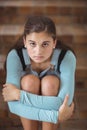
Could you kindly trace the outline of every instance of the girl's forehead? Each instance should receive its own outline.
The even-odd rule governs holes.
[[[48,39],[52,39],[52,36],[45,32],[41,32],[37,33],[38,32],[34,32],[29,34],[25,37],[28,39],[33,40],[38,40],[42,39],[43,40]]]

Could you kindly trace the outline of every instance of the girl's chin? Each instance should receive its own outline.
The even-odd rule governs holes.
[[[36,63],[42,63],[46,61],[45,59],[34,59],[32,60]]]
[[[35,62],[40,63],[44,62],[44,59],[41,57],[36,57],[32,60]]]
[[[43,61],[39,60],[34,60],[35,63],[43,63],[45,61],[41,60]]]

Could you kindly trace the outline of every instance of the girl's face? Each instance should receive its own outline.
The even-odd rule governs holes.
[[[26,35],[26,40],[24,37],[24,44],[31,59],[33,61],[36,63],[42,63],[47,61],[51,57],[53,50],[54,49],[56,44],[56,40],[54,41],[52,37],[45,32],[42,32],[38,33],[34,32],[28,35]]]

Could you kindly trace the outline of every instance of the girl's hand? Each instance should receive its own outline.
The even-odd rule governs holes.
[[[74,108],[74,103],[73,103],[69,106],[68,107],[68,102],[69,96],[67,94],[66,96],[63,103],[60,108],[59,111],[59,121],[62,122],[69,119],[73,114]]]
[[[3,87],[2,93],[4,100],[4,101],[8,101],[19,100],[20,98],[20,90],[15,87],[14,85],[10,84],[4,84]]]

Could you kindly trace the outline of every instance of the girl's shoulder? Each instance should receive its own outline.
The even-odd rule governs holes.
[[[16,49],[11,49],[13,50],[10,50],[7,56],[12,56],[17,54],[16,51]]]
[[[15,57],[13,56],[19,57],[18,53],[16,53],[21,50],[13,49],[11,50],[10,50],[7,56],[8,57]],[[26,56],[26,52],[25,49],[21,48],[23,49],[21,49],[23,53],[25,53]],[[19,52],[19,53],[20,53],[21,52]]]
[[[66,49],[68,50],[62,49],[58,48],[60,49],[56,48],[54,51],[55,56],[56,55],[60,55],[61,53],[64,54],[64,57],[71,58],[75,58],[76,60],[76,56],[72,50]]]

